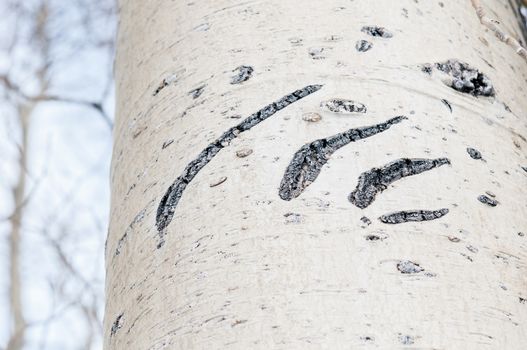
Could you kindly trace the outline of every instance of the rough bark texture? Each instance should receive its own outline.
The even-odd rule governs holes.
[[[112,172],[112,209],[107,248],[107,302],[104,328],[106,349],[357,349],[361,348],[478,349],[525,349],[527,342],[527,205],[525,199],[527,184],[527,66],[524,60],[482,25],[470,1],[365,0],[343,1],[215,1],[123,0],[116,66],[117,114]],[[296,173],[302,190],[283,200],[279,192],[282,180],[295,155],[304,145],[354,129],[379,124],[399,114],[408,118],[391,129],[322,153],[306,153]],[[362,209],[347,200],[362,175],[384,170],[382,193]],[[311,85],[322,85],[320,89],[287,105],[248,128],[237,130],[245,119],[295,91]],[[450,164],[405,176],[387,173],[386,165],[398,159],[448,159]],[[508,1],[482,1],[486,10],[514,35],[521,32]],[[161,226],[155,224],[165,196],[178,178],[184,193]],[[207,153],[191,183],[181,176],[213,145],[222,151]],[[355,101],[365,108],[351,108],[349,102],[327,109],[327,101]],[[355,48],[361,39],[372,44]],[[307,176],[314,168],[317,176]]]

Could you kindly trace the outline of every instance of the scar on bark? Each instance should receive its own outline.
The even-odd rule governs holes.
[[[486,75],[477,69],[464,62],[459,61],[455,59],[450,59],[444,62],[438,62],[433,65],[427,64],[422,66],[422,71],[430,75],[432,74],[432,68],[435,68],[439,71],[449,76],[449,80],[444,83],[457,91],[473,95],[474,96],[486,96],[491,97],[495,96],[495,91],[492,83]]]
[[[156,225],[159,233],[163,236],[162,232],[170,223],[173,217],[177,205],[186,187],[203,168],[224,148],[241,133],[245,132],[289,105],[321,89],[323,85],[309,85],[301,89],[297,90],[266,106],[251,115],[235,126],[226,131],[218,138],[201,151],[199,155],[186,166],[182,173],[172,184],[166,191],[159,204],[156,217]]]
[[[413,274],[421,272],[425,270],[417,263],[407,260],[403,260],[399,262],[398,261],[397,268],[402,274]]]
[[[397,116],[382,123],[370,126],[352,129],[346,131],[326,138],[316,140],[301,147],[294,155],[283,176],[279,189],[279,195],[281,199],[288,201],[299,196],[317,177],[332,154],[339,149],[348,144],[380,133],[408,118],[404,116]]]
[[[386,28],[378,26],[362,26],[361,31],[371,36],[376,37],[390,38],[394,35],[386,29]]]
[[[448,214],[449,210],[447,208],[443,208],[438,210],[418,210],[400,211],[383,215],[378,219],[382,222],[386,224],[398,224],[408,222],[415,222],[428,221],[438,219]]]
[[[367,207],[374,201],[377,194],[383,191],[392,183],[405,177],[419,174],[437,167],[450,163],[449,159],[445,158],[429,159],[425,159],[415,158],[417,159],[402,158],[387,164],[380,168],[374,168],[360,175],[356,189],[349,195],[349,201],[359,208],[363,209]]]
[[[254,68],[250,66],[242,65],[233,70],[233,72],[237,71],[236,75],[231,77],[231,84],[239,84],[244,82],[250,79],[254,70]]]
[[[111,336],[115,335],[120,328],[122,328],[122,326],[124,322],[123,316],[124,314],[122,313],[118,315],[111,328],[110,335]]]

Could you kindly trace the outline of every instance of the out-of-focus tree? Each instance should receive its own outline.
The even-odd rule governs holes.
[[[103,283],[102,252],[106,223],[108,158],[111,141],[113,88],[112,67],[117,6],[114,0],[5,0],[0,3],[0,13],[4,14],[0,32],[0,130],[2,134],[0,144],[1,163],[0,174],[0,231],[3,246],[0,255],[8,268],[1,273],[2,304],[7,303],[0,318],[0,324],[8,324],[0,332],[0,347],[12,350],[40,348],[94,348],[99,347]],[[64,331],[73,336],[63,337]]]

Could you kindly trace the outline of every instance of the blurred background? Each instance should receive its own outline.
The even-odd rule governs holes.
[[[107,230],[109,206],[109,168],[111,157],[114,94],[112,77],[117,19],[117,0],[0,0],[0,158],[0,350],[37,349],[102,349],[102,321],[104,305],[104,246]],[[519,12],[527,19],[527,9],[524,5]]]
[[[104,302],[104,251],[109,209],[109,167],[111,156],[114,94],[112,75],[117,13],[116,0],[0,0],[0,285],[0,349],[102,349],[102,321]]]

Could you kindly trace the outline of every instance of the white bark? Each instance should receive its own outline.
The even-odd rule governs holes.
[[[107,247],[107,302],[105,322],[106,349],[350,349],[371,347],[390,349],[405,347],[424,349],[523,349],[527,346],[526,215],[527,160],[526,155],[527,66],[523,58],[482,25],[470,1],[298,1],[288,0],[259,2],[226,0],[192,2],[123,0],[116,62],[117,114],[112,175],[112,212]],[[329,158],[314,181],[293,196],[278,191],[294,154],[305,144],[355,128],[378,124],[400,115],[408,117],[377,134],[322,153]],[[367,203],[350,202],[348,196],[356,189],[361,174],[404,158],[448,159],[450,164],[440,164],[390,183]],[[225,132],[265,106],[298,89],[322,83],[323,87],[273,114],[247,131],[242,126],[233,136]],[[162,205],[165,192],[206,147],[219,138],[226,142],[206,155],[213,156],[179,187],[183,193],[173,212]],[[482,6],[514,37],[520,30],[507,1],[481,1]],[[396,211],[444,209],[437,220],[386,224],[377,218]],[[320,103],[336,98],[349,99],[366,105],[366,113],[334,113]],[[489,78],[467,71],[453,80],[436,65],[451,59],[466,63]],[[495,96],[477,96],[451,88],[469,80],[469,72],[483,84],[476,93]],[[365,26],[381,26],[393,34],[391,38],[373,37],[360,30]],[[255,69],[247,80],[231,84],[241,65]],[[482,194],[499,203],[493,207],[477,200]],[[466,148],[481,151],[482,159],[472,159]],[[366,40],[373,46],[363,53],[355,48],[369,46],[359,40]]]

